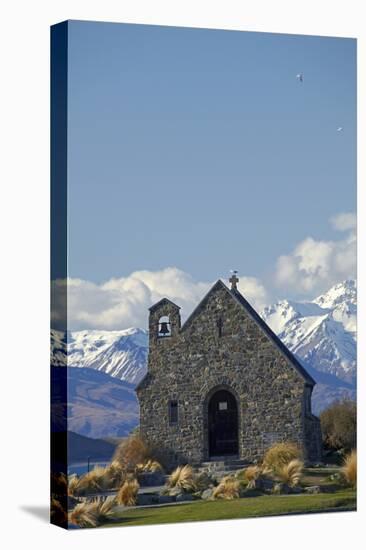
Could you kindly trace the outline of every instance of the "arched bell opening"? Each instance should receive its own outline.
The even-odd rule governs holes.
[[[159,318],[158,325],[158,332],[157,336],[160,338],[163,338],[171,336],[171,326],[170,317],[168,316],[163,316]]]

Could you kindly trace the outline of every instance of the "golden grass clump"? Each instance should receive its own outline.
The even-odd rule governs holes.
[[[212,498],[217,499],[232,500],[239,497],[240,489],[240,482],[236,479],[230,476],[227,476],[222,479],[217,487],[213,491]]]
[[[126,472],[119,462],[114,460],[105,468],[105,481],[104,483],[107,489],[111,489],[118,488],[122,485],[125,480],[126,476]]]
[[[125,470],[123,468],[118,462],[114,461],[106,467],[97,466],[89,472],[79,477],[75,475],[71,476],[68,481],[68,494],[71,496],[82,496],[87,494],[100,492],[112,489],[119,488],[124,481],[126,476]]]
[[[68,477],[68,495],[71,496],[76,496],[79,482],[79,479],[77,475],[75,474]]]
[[[91,503],[83,502],[76,505],[74,509],[69,513],[69,522],[80,527],[95,527],[98,525],[97,516],[96,510],[97,510],[98,503],[95,502]]]
[[[81,476],[78,480],[76,485],[73,484],[74,495],[77,496],[77,495],[81,496],[90,493],[95,493],[100,492],[108,488],[107,483],[106,470],[108,469],[98,466],[97,465],[94,469]]]
[[[84,502],[77,504],[73,510],[69,514],[69,521],[74,524],[80,527],[96,527],[104,523],[113,517],[113,508],[115,504],[115,497],[108,497],[105,501],[100,500],[96,502]]]
[[[197,486],[192,467],[188,464],[186,465],[177,467],[168,478],[167,484],[170,488],[177,487],[181,489],[186,492],[194,492],[197,490]]]
[[[136,465],[136,472],[140,473],[141,472],[163,472],[163,468],[161,464],[157,460],[149,459],[143,463],[140,463]]]
[[[139,484],[136,478],[130,478],[125,481],[120,489],[117,494],[116,499],[117,503],[121,505],[128,506],[132,506],[136,504],[137,500],[137,496],[139,488]]]
[[[67,523],[67,514],[61,503],[56,499],[52,497],[51,501],[51,505],[50,514],[52,523],[53,523],[57,525],[66,525]]]
[[[263,459],[263,471],[267,473],[271,472],[277,475],[282,469],[282,468],[293,460],[302,460],[302,453],[298,446],[294,443],[288,442],[283,442],[281,443],[276,443],[269,448],[266,452]]]
[[[119,444],[113,456],[113,462],[117,462],[125,469],[130,471],[135,469],[137,465],[145,463],[150,458],[150,450],[142,438],[137,435],[131,435]]]
[[[63,496],[67,495],[67,478],[65,474],[61,472],[54,472],[51,476],[51,493],[59,496]]]
[[[243,478],[247,483],[248,488],[254,488],[256,480],[260,477],[261,473],[261,471],[260,467],[256,465],[251,465],[253,466],[249,466],[243,470],[242,475]]]
[[[357,486],[357,450],[352,450],[344,459],[342,469],[341,467],[341,472],[347,484],[354,488]]]
[[[288,464],[284,464],[277,472],[277,476],[280,478],[283,483],[285,483],[291,487],[298,485],[301,479],[304,466],[303,462],[297,459],[292,459]]]

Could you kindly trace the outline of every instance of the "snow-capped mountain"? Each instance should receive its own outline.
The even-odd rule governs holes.
[[[65,366],[74,367],[82,367],[97,370],[119,379],[136,385],[145,374],[148,348],[148,333],[144,329],[131,328],[125,330],[117,331],[93,330],[73,331],[66,334],[59,331],[52,331],[51,336],[52,362],[53,366]]]
[[[356,284],[354,280],[348,280],[334,286],[326,293],[309,302],[298,302],[283,300],[265,309],[261,315],[264,319],[284,343],[306,367],[311,367],[317,371],[333,375],[344,381],[354,385],[356,380],[356,311],[357,307]]]
[[[311,301],[301,302],[282,300],[264,309],[261,314],[263,318],[291,351],[296,355],[317,383],[313,393],[313,411],[317,414],[334,400],[343,396],[355,398],[356,392],[356,315],[357,305],[355,280],[348,280],[334,286],[325,293]],[[99,371],[114,378],[116,383],[121,381],[136,385],[143,377],[147,369],[148,335],[146,330],[134,328],[117,331],[88,330],[67,332],[53,331],[51,336],[52,362],[53,367],[67,366],[84,369],[83,388],[90,388],[81,392],[90,403],[90,413],[88,417],[88,429],[76,423],[76,418],[80,419],[82,415],[75,415],[73,430],[94,437],[104,432],[101,408],[97,409],[90,389],[95,382],[93,378],[93,371]],[[84,411],[85,403],[81,401],[80,395],[75,394],[74,413],[76,404]],[[106,391],[106,395],[114,396],[115,388],[111,386]],[[138,422],[137,412],[130,423]],[[100,383],[105,384],[108,377],[100,378]],[[138,407],[136,396],[134,396],[137,411]],[[111,427],[111,417],[107,420]]]

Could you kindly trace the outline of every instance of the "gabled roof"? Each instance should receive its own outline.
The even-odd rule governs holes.
[[[273,343],[291,363],[308,384],[313,386],[317,383],[309,374],[296,358],[271,329],[242,295],[237,289],[229,290],[225,284],[219,279],[208,292],[187,319],[181,329],[183,332],[191,322],[198,312],[206,303],[211,293],[215,291],[218,288],[223,288],[232,299],[239,303],[251,318],[268,337]]]
[[[153,311],[159,307],[164,303],[167,303],[174,306],[175,308],[180,309],[181,309],[179,306],[167,298],[163,298],[149,308],[149,311]]]

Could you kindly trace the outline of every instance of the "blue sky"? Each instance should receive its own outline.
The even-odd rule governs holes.
[[[125,277],[137,270],[159,271],[173,265],[199,281],[215,280],[233,268],[243,275],[257,278],[269,285],[279,256],[291,253],[306,237],[329,242],[343,237],[329,221],[335,215],[356,210],[356,40],[348,39],[137,25],[71,21],[69,28],[69,276],[99,283],[114,277]],[[295,78],[298,72],[305,74],[303,84]]]

